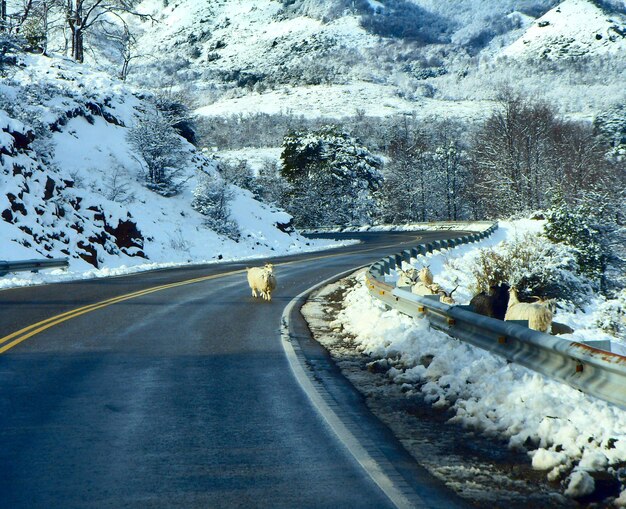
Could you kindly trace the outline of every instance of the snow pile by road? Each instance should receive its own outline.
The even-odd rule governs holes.
[[[524,239],[526,235],[537,236],[543,231],[544,221],[522,219],[514,221],[500,221],[498,229],[491,236],[477,244],[469,244],[450,249],[445,249],[419,256],[412,261],[412,266],[419,268],[428,265],[433,273],[436,281],[448,290],[458,287],[454,294],[457,304],[468,304],[475,292],[472,272],[480,253],[478,248],[488,248],[503,249],[504,243]],[[623,303],[626,298],[624,291],[614,299],[608,299],[598,294],[590,294],[585,301],[575,306],[568,302],[559,301],[557,311],[554,320],[567,325],[574,329],[573,334],[565,334],[560,336],[574,341],[597,340],[608,340],[620,347],[624,345],[622,352],[626,353],[626,337],[622,334],[612,335],[605,331],[603,325],[612,320],[624,320]],[[388,281],[395,283],[395,276]]]
[[[419,393],[435,406],[451,408],[452,420],[494,436],[507,438],[510,447],[528,449],[534,468],[546,470],[549,480],[562,480],[566,495],[579,498],[594,491],[593,473],[606,471],[620,480],[626,473],[620,466],[626,459],[626,411],[599,400],[479,349],[453,339],[442,333],[430,329],[427,320],[414,320],[393,310],[386,310],[384,305],[372,299],[361,277],[361,284],[348,294],[345,301],[346,308],[337,320],[346,332],[354,336],[360,350],[375,359],[379,366],[388,367],[387,376],[396,383],[403,385],[408,397]]]
[[[358,285],[346,295],[344,308],[334,326],[341,326],[354,340],[359,350],[370,356],[377,370],[384,370],[393,383],[400,384],[408,397],[421,396],[436,407],[449,407],[452,421],[495,437],[506,438],[511,448],[527,450],[534,468],[545,471],[549,481],[560,481],[566,495],[575,498],[591,495],[596,487],[596,477],[611,477],[609,493],[614,498],[621,494],[615,504],[626,505],[626,411],[599,400],[479,349],[453,339],[442,333],[430,329],[427,319],[416,320],[386,308],[383,304],[371,297],[361,277]],[[449,252],[432,254],[427,261],[443,286],[452,282],[440,275],[445,262],[454,256],[457,268],[464,266],[458,260],[467,261],[476,255],[476,245],[469,245]],[[541,223],[525,221],[503,224],[493,237],[481,244],[495,245],[518,232],[540,229]],[[593,316],[592,312],[585,323],[589,329],[575,332],[588,336],[593,329],[595,339],[602,333],[592,326]],[[470,283],[463,280],[466,298]],[[569,321],[559,316],[560,321]]]
[[[377,232],[400,231],[458,231],[481,232],[486,230],[495,223],[489,221],[461,222],[445,221],[437,222],[390,225],[369,225],[350,227],[322,228],[307,230],[306,231],[312,233],[347,232]]]

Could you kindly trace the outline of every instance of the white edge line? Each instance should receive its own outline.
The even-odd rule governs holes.
[[[298,382],[317,410],[352,455],[376,484],[398,509],[412,508],[416,507],[400,490],[353,434],[324,400],[318,391],[311,382],[307,374],[298,359],[291,341],[289,321],[289,316],[296,303],[312,292],[319,288],[344,277],[358,270],[358,267],[332,277],[304,291],[292,299],[283,311],[281,323],[281,334],[282,344],[291,368]],[[429,507],[423,502],[420,507]]]

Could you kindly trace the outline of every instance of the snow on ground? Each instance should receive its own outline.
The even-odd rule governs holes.
[[[436,407],[449,407],[452,414],[451,420],[490,436],[507,438],[510,448],[527,450],[534,468],[545,471],[549,481],[560,481],[565,494],[571,497],[580,497],[591,494],[595,487],[594,476],[609,475],[621,484],[621,501],[626,497],[626,468],[626,410],[592,397],[479,349],[453,339],[440,332],[430,329],[427,319],[412,319],[384,306],[370,295],[361,276],[359,284],[346,295],[344,310],[335,324],[354,337],[358,350],[376,359],[387,359],[387,375],[394,383],[402,385],[408,397],[419,394]],[[477,244],[428,255],[417,262],[430,264],[436,280],[445,287],[452,285],[451,279],[460,279],[459,302],[468,302],[471,295],[467,278],[469,262],[477,253]],[[501,223],[500,229],[480,246],[492,246],[521,234],[541,231],[542,222],[525,220]],[[578,313],[577,320],[589,329],[576,330],[575,337],[593,332],[595,340],[602,333],[593,327],[593,310],[598,304],[590,301],[587,313]],[[453,256],[458,270],[452,275],[443,275],[444,266]],[[569,315],[558,316],[559,321],[574,323]]]
[[[74,280],[118,276],[122,276],[145,271],[179,267],[197,264],[219,263],[248,260],[252,263],[257,260],[265,262],[269,258],[278,256],[319,251],[358,243],[358,241],[334,241],[330,242],[314,239],[309,239],[303,244],[295,243],[286,249],[274,250],[259,249],[257,253],[252,250],[237,254],[233,251],[219,259],[215,257],[198,258],[191,261],[181,261],[180,257],[172,257],[177,261],[148,263],[136,263],[107,266],[98,269],[90,268],[87,264],[74,268],[71,264],[69,269],[45,269],[39,273],[23,272],[11,273],[0,277],[0,290],[10,288],[54,283]],[[0,251],[0,260],[26,260],[34,258],[32,253],[25,249],[20,251],[19,246],[11,246],[18,248],[7,251]],[[172,237],[172,244],[182,240]],[[2,223],[0,223],[0,238],[2,235]]]
[[[263,93],[253,93],[237,98],[222,98],[212,104],[198,108],[195,113],[202,116],[212,117],[225,115],[262,113],[271,114],[285,114],[293,111],[307,118],[342,118],[354,116],[358,109],[362,111],[368,116],[382,117],[405,113],[411,113],[423,118],[434,116],[461,118],[469,120],[481,120],[490,114],[495,104],[491,101],[458,101],[421,98],[417,101],[409,100],[399,97],[395,92],[393,87],[371,83],[361,82],[348,85],[331,85],[301,86],[296,88],[288,87]]]

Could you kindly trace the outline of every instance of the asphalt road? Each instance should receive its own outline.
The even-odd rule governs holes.
[[[295,508],[318,507],[382,508],[393,506],[316,411],[290,370],[280,339],[280,320],[283,309],[298,293],[335,274],[373,261],[383,255],[416,243],[417,234],[428,240],[449,237],[451,233],[359,234],[364,243],[327,252],[275,259],[278,288],[270,304],[251,297],[241,262],[147,272],[128,276],[0,291],[0,508],[56,508],[95,507],[187,508],[248,507]],[[462,504],[412,461],[386,429],[375,420],[337,372],[329,364],[327,377],[337,377],[337,401],[355,402],[350,411],[354,420],[363,422],[364,434],[379,443],[401,482],[411,486],[409,497],[433,507],[451,507]],[[320,363],[324,354],[309,344],[306,350]]]

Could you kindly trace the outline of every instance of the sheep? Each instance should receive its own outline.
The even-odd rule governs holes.
[[[494,285],[490,287],[488,292],[481,292],[473,296],[470,303],[476,313],[501,320],[504,320],[509,299],[509,287],[505,283],[497,286]]]
[[[419,277],[420,282],[424,283],[425,285],[429,285],[433,284],[434,278],[433,280],[433,275],[429,267],[429,265],[427,265],[420,269],[418,277]]]
[[[538,302],[530,303],[520,302],[516,288],[510,288],[509,293],[509,300],[504,320],[508,321],[513,320],[527,320],[529,329],[537,330],[546,333],[550,328],[553,316],[553,312],[543,303]]]
[[[458,284],[451,292],[447,292],[442,286],[436,283],[427,284],[421,281],[417,281],[413,286],[410,291],[414,294],[423,296],[430,295],[440,295],[440,302],[442,302],[450,305],[455,304],[455,300],[451,297],[454,292],[458,288]]]
[[[263,267],[246,268],[247,272],[247,278],[253,297],[255,298],[259,296],[265,300],[271,301],[271,293],[276,287],[277,282],[273,272],[273,265],[267,264]]]
[[[437,283],[432,283],[431,288],[434,294],[438,294],[440,297],[440,302],[451,305],[455,304],[456,302],[452,296],[453,293],[458,289],[459,285],[456,286],[452,291],[448,292],[439,285]]]
[[[434,293],[430,287],[431,286],[421,281],[418,281],[411,287],[411,291],[413,294],[425,296],[423,295],[433,295]]]
[[[430,287],[434,282],[433,275],[428,266],[424,266],[419,270],[418,275],[419,280],[415,282],[411,288],[411,293],[418,295],[433,295],[435,292]]]
[[[410,287],[414,284],[417,279],[418,275],[418,270],[412,268],[405,271],[401,269],[399,271],[399,277],[396,283],[396,287],[403,288]]]

